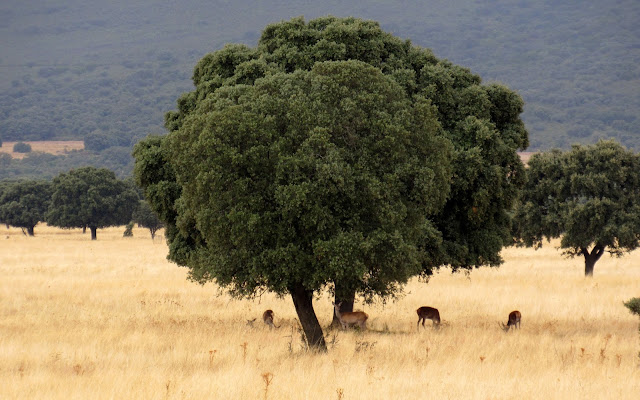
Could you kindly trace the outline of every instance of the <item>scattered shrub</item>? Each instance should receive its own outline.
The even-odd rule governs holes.
[[[125,230],[123,234],[123,237],[133,237],[133,231],[134,223],[132,220],[131,222],[127,224]]]
[[[633,298],[628,301],[629,302],[624,303],[624,304],[632,313],[637,315],[640,316],[640,298]]]
[[[13,147],[13,152],[22,153],[30,153],[32,150],[31,145],[23,142],[17,142]]]

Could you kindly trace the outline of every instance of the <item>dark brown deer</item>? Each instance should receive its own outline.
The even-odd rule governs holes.
[[[419,317],[417,325],[418,330],[421,320],[423,328],[425,327],[425,323],[427,319],[432,320],[434,327],[438,327],[441,322],[439,311],[436,308],[424,306],[416,310],[418,317]]]
[[[270,327],[270,329],[276,328],[280,328],[274,324],[274,313],[272,310],[268,309],[263,314],[262,319],[263,317],[263,322]]]
[[[501,324],[504,331],[507,332],[513,327],[515,330],[515,328],[519,329],[520,327],[521,318],[521,314],[520,312],[516,310],[511,312],[508,317],[508,321],[506,325],[502,323]]]
[[[357,324],[362,330],[366,329],[366,322],[369,316],[364,312],[360,311],[352,312],[340,312],[340,307],[342,303],[332,303],[334,306],[335,313],[342,326],[343,329],[346,329],[348,325],[353,325]]]

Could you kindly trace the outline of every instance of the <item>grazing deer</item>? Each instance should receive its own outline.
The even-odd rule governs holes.
[[[419,317],[417,325],[418,330],[421,320],[423,328],[425,327],[426,318],[432,320],[434,328],[435,327],[439,326],[441,322],[439,311],[435,308],[423,306],[416,310],[418,317]]]
[[[338,303],[332,303],[334,306],[336,316],[342,325],[343,329],[346,329],[348,325],[353,325],[357,324],[361,330],[366,329],[366,322],[369,316],[364,312],[360,311],[352,312],[340,312],[340,307],[342,302]]]
[[[270,329],[276,328],[280,328],[274,324],[274,313],[272,310],[268,309],[263,314],[262,318],[264,323],[269,326]]]
[[[507,332],[512,328],[510,327],[518,328],[520,328],[521,317],[521,313],[518,311],[513,311],[509,314],[508,318],[508,322],[507,325],[501,323],[502,327],[506,333]]]

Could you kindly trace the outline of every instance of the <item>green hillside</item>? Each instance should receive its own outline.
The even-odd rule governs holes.
[[[377,20],[384,29],[419,46],[431,48],[437,56],[467,67],[482,77],[485,83],[499,81],[520,92],[526,103],[523,116],[530,135],[530,150],[546,150],[553,147],[568,148],[572,142],[592,143],[601,138],[615,138],[630,149],[640,150],[639,113],[640,103],[640,2],[632,0],[606,1],[543,1],[471,0],[401,1],[381,0],[364,2],[292,0],[284,1],[188,1],[117,0],[106,2],[91,0],[47,0],[36,2],[5,2],[0,5],[0,72],[0,137],[7,140],[38,140],[91,139],[95,150],[51,162],[61,166],[82,164],[84,156],[90,164],[115,163],[122,176],[130,172],[130,149],[135,142],[150,133],[163,133],[163,113],[173,109],[179,94],[192,90],[190,78],[195,63],[204,55],[230,42],[255,45],[262,29],[271,23],[301,15],[308,19],[324,15],[349,16]],[[42,160],[0,160],[0,177],[40,174],[40,167],[25,167],[26,163],[41,165]]]

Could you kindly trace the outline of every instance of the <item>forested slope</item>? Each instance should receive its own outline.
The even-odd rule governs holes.
[[[93,0],[48,0],[37,2],[5,2],[0,5],[0,35],[4,43],[0,48],[0,136],[5,140],[99,139],[91,160],[115,158],[95,156],[107,149],[124,159],[132,144],[149,133],[163,133],[163,113],[175,108],[175,101],[181,93],[192,90],[190,78],[194,65],[202,56],[232,41],[255,45],[262,29],[268,24],[301,15],[308,19],[328,14],[378,20],[384,29],[434,51],[436,56],[470,68],[487,82],[499,81],[520,92],[526,103],[523,116],[530,134],[531,150],[544,150],[554,147],[566,148],[573,142],[590,143],[600,138],[614,137],[626,146],[640,151],[637,113],[640,107],[640,2],[632,0],[604,1],[570,1],[440,0],[424,2],[419,0],[339,1],[280,0],[268,1],[188,1],[116,0],[108,2]],[[17,168],[17,161],[6,162],[8,170]]]

